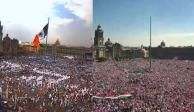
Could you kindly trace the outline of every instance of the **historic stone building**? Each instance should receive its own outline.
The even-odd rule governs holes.
[[[93,54],[95,59],[101,59],[105,58],[105,49],[104,42],[103,31],[100,25],[98,25],[96,30],[95,30],[94,45],[94,53]]]
[[[143,57],[143,53],[141,52],[143,52],[139,47],[138,49],[128,48],[123,46],[119,43],[115,42],[117,43],[112,43],[109,37],[108,39],[105,43],[104,45],[104,40],[103,33],[104,33],[100,25],[98,25],[96,31],[95,29],[94,46],[94,50],[93,48],[94,52],[93,55],[95,60],[99,60],[100,61],[105,60],[109,59],[107,60],[113,59],[118,60],[128,58],[134,58]]]
[[[11,39],[8,34],[3,38],[2,44],[3,42],[3,53],[6,55],[16,55],[18,51],[19,47],[19,41],[16,39]]]
[[[18,53],[19,45],[19,41],[17,39],[13,38],[11,41],[11,53],[12,55],[16,55]]]
[[[104,33],[100,25],[98,25],[96,31],[95,29],[94,45],[94,51],[93,55],[95,60],[113,59],[117,59],[117,58],[121,57],[122,47],[119,43],[117,43],[113,44],[110,40],[110,38],[108,38],[108,39],[105,43],[104,45],[104,38],[103,33]]]
[[[30,53],[34,54],[32,53],[38,53],[39,47],[38,48],[34,46],[29,42],[21,42],[23,43],[19,44],[19,49],[20,47],[19,52],[19,53],[24,54],[32,54]]]
[[[3,38],[3,26],[1,24],[1,20],[0,23],[0,55],[16,55],[18,53],[19,47],[19,41],[16,39],[11,39],[8,34]]]
[[[113,56],[113,45],[114,45],[110,40],[110,38],[108,38],[108,39],[105,43],[106,48],[106,52],[105,55],[106,53],[106,58],[111,59]]]
[[[50,44],[49,46],[48,44],[46,49],[41,47],[40,46],[39,52],[40,54],[45,55],[45,54],[47,55],[51,55],[59,57],[70,56],[72,56],[77,59],[81,59],[92,60],[92,50],[91,48],[81,47],[67,47],[62,45],[58,45],[56,46],[55,44],[53,45]]]
[[[8,54],[11,53],[11,40],[9,36],[8,37],[8,33],[3,39],[3,50],[4,54]]]

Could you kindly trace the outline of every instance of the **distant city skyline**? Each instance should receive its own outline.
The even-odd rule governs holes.
[[[48,17],[50,17],[49,30],[48,34],[49,38],[48,39],[48,43],[54,43],[58,38],[60,41],[60,43],[69,46],[91,46],[92,24],[92,4],[93,0],[37,0],[0,0],[1,5],[0,10],[0,20],[4,28],[3,30],[4,36],[8,33],[11,38],[16,38],[20,41],[27,42],[32,42],[36,34],[40,32],[44,26],[48,21]],[[43,39],[42,43],[46,41],[44,40]]]
[[[149,26],[150,22],[149,21],[151,15],[152,17],[152,46],[157,46],[164,40],[167,46],[190,46],[190,45],[194,46],[194,0],[121,0],[94,0],[93,5],[93,38],[94,36],[94,31],[99,23],[104,31],[105,42],[109,37],[112,42],[118,42],[125,46],[141,46],[142,43],[145,47],[149,45]]]

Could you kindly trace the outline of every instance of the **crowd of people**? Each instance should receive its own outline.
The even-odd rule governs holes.
[[[192,112],[192,103],[194,99],[194,61],[182,60],[152,60],[152,66],[150,72],[149,65],[149,61],[144,59],[130,59],[132,60],[116,61],[109,61],[101,63],[94,63],[94,83],[92,89],[92,94],[99,96],[112,96],[127,93],[131,93],[132,97],[126,101],[126,99],[107,101],[103,101],[94,102],[93,107],[94,112],[115,112],[115,108],[117,109],[116,111],[121,111],[122,108],[126,108],[126,112]]]
[[[128,60],[116,61],[111,60],[103,62],[92,62],[81,59],[63,58],[48,56],[30,55],[32,56],[23,56],[7,58],[0,58],[0,107],[10,111],[29,112],[104,112],[192,112],[192,103],[194,100],[194,61],[171,59],[173,60],[152,60],[151,72],[149,69],[149,61],[144,59],[137,58]],[[117,96],[127,94],[132,97],[122,98],[114,98]],[[92,100],[93,95],[103,99]]]
[[[81,60],[72,59],[64,58],[57,58],[50,56],[39,56],[33,55],[35,56],[26,56],[14,57],[7,59],[1,57],[0,64],[0,94],[3,99],[7,101],[8,106],[5,107],[11,111],[36,112],[58,112],[63,111],[70,112],[74,111],[77,112],[84,111],[88,111],[88,110],[86,103],[91,100],[89,94],[90,90],[90,79],[89,79],[92,74],[92,63]]]

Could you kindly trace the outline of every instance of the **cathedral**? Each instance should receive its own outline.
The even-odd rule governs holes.
[[[95,29],[94,45],[94,51],[93,55],[95,60],[101,60],[101,61],[109,59],[108,60],[115,58],[114,59],[118,57],[120,57],[121,52],[121,48],[122,46],[118,43],[113,44],[110,40],[110,38],[108,38],[108,39],[104,44],[104,34],[103,36],[104,31],[102,29],[100,25],[98,25],[96,31]]]
[[[112,60],[119,60],[129,58],[133,58],[144,57],[145,59],[145,52],[140,48],[135,48],[125,47],[121,45],[122,44],[115,42],[117,43],[112,43],[109,37],[105,43],[104,40],[104,32],[101,27],[101,25],[98,25],[96,30],[95,31],[94,43],[93,50],[93,57],[95,61],[99,61]]]

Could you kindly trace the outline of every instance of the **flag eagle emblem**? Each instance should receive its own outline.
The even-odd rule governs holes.
[[[38,35],[41,41],[42,40],[48,35],[48,22],[43,28],[39,34],[38,32]]]

